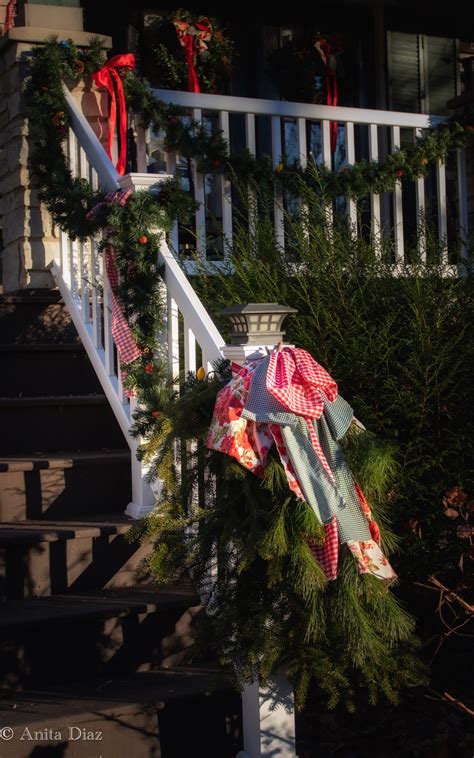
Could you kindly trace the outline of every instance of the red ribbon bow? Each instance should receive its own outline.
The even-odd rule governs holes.
[[[185,48],[186,59],[188,72],[188,91],[198,93],[200,93],[200,87],[195,66],[198,55],[207,49],[207,42],[211,39],[212,33],[212,25],[209,19],[206,17],[197,22],[191,26],[186,20],[176,19],[174,23],[180,44]]]
[[[97,86],[106,88],[110,96],[110,102],[109,127],[107,153],[110,159],[112,159],[112,148],[116,125],[117,117],[117,98],[119,109],[119,128],[120,150],[119,156],[116,168],[120,176],[124,174],[126,162],[126,139],[127,117],[126,105],[122,81],[116,69],[122,68],[132,70],[135,68],[135,57],[133,53],[117,55],[107,61],[101,69],[93,74],[93,81]]]

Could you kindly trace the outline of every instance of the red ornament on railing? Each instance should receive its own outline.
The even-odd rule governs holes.
[[[135,66],[135,57],[133,53],[116,55],[106,62],[104,66],[92,75],[94,83],[98,86],[106,88],[110,96],[109,128],[107,154],[112,160],[112,148],[117,119],[117,99],[119,111],[119,131],[120,151],[116,168],[120,176],[124,174],[126,163],[126,144],[127,114],[126,105],[122,81],[117,69],[133,70]]]
[[[212,25],[210,19],[206,17],[191,25],[188,21],[181,19],[174,19],[174,24],[179,41],[185,50],[188,73],[188,91],[198,93],[201,91],[195,66],[199,55],[208,49],[207,42],[212,38]]]

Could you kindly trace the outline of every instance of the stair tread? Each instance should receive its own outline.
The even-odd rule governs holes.
[[[0,344],[0,352],[68,352],[76,352],[85,353],[85,348],[81,342],[71,343],[73,342],[43,342],[45,343],[37,342],[33,343],[25,342],[18,342],[14,343],[5,343]]]
[[[28,520],[21,522],[0,522],[0,547],[16,544],[28,544],[85,538],[126,534],[130,528],[132,521],[127,517],[121,514],[107,518],[103,516],[99,519],[82,521],[58,521]]]
[[[0,713],[8,712],[8,725],[14,728],[24,723],[36,722],[43,720],[49,725],[58,720],[67,721],[67,716],[80,713],[99,713],[128,705],[133,706],[139,703],[152,703],[156,706],[163,707],[165,702],[217,691],[231,691],[231,687],[223,671],[217,669],[179,668],[142,672],[111,678],[102,678],[51,687],[44,690],[38,689],[28,690],[0,699]]]
[[[130,461],[130,451],[126,449],[112,449],[105,448],[98,450],[76,451],[67,451],[55,453],[39,453],[35,452],[28,455],[22,455],[0,456],[0,473],[49,469],[59,469],[70,468],[83,465],[125,462]]]
[[[79,595],[55,595],[39,598],[30,598],[19,600],[9,600],[2,604],[0,618],[0,629],[11,626],[22,626],[45,622],[76,620],[89,617],[108,618],[140,613],[152,613],[157,611],[190,606],[199,604],[199,598],[188,589],[147,587],[123,588],[85,592]]]
[[[85,395],[66,395],[7,397],[0,397],[0,407],[20,407],[58,405],[108,405],[108,400],[104,394],[94,394]]]

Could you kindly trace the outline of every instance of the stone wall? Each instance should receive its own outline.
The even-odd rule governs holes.
[[[58,250],[59,236],[47,211],[38,200],[37,193],[31,185],[28,167],[29,157],[28,123],[24,116],[22,88],[27,71],[27,61],[33,47],[55,34],[60,38],[72,38],[77,45],[87,46],[90,35],[85,32],[17,26],[0,39],[0,91],[4,95],[0,100],[0,217],[3,229],[2,274],[4,293],[27,288],[47,288],[54,285],[48,267]],[[105,92],[97,93],[87,81],[74,91],[98,137],[103,141],[106,137],[107,97]],[[104,48],[111,47],[111,38],[104,38]]]

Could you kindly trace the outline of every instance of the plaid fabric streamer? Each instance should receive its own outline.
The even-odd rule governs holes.
[[[287,409],[305,419],[313,446],[329,478],[334,482],[334,476],[324,454],[312,423],[312,419],[320,419],[323,413],[324,407],[323,391],[327,399],[332,402],[336,400],[338,392],[337,384],[323,367],[316,362],[309,353],[301,349],[285,347],[283,349],[273,351],[270,357],[266,378],[266,386],[269,392]]]
[[[2,36],[6,34],[10,29],[14,27],[15,23],[17,0],[9,0],[6,10],[5,22],[3,28],[2,32]]]
[[[126,190],[122,190],[110,192],[105,196],[104,200],[95,205],[86,215],[86,220],[92,221],[96,219],[102,209],[107,207],[113,204],[117,204],[121,206],[125,205],[130,197],[133,193],[133,189],[128,189]]]
[[[335,516],[328,522],[324,525],[325,533],[325,537],[322,543],[309,542],[311,550],[322,569],[327,579],[331,581],[337,578],[339,548],[338,529],[337,520]]]
[[[130,363],[135,360],[141,355],[141,351],[135,342],[129,325],[115,294],[119,283],[119,277],[115,261],[116,251],[109,246],[105,252],[105,260],[106,272],[109,283],[112,308],[112,336],[118,352],[119,363],[121,367]],[[95,220],[102,209],[110,205],[117,204],[121,206],[125,205],[133,193],[132,189],[109,192],[102,201],[94,206],[86,215],[87,220]],[[134,392],[129,390],[123,390],[129,396],[134,396]],[[126,372],[122,371],[122,381],[126,377]]]
[[[125,365],[132,362],[142,354],[133,337],[129,325],[126,320],[121,307],[116,297],[115,292],[118,285],[118,274],[115,262],[115,251],[109,247],[106,251],[105,259],[107,276],[109,281],[111,291],[112,313],[112,335],[117,348],[120,364]]]

